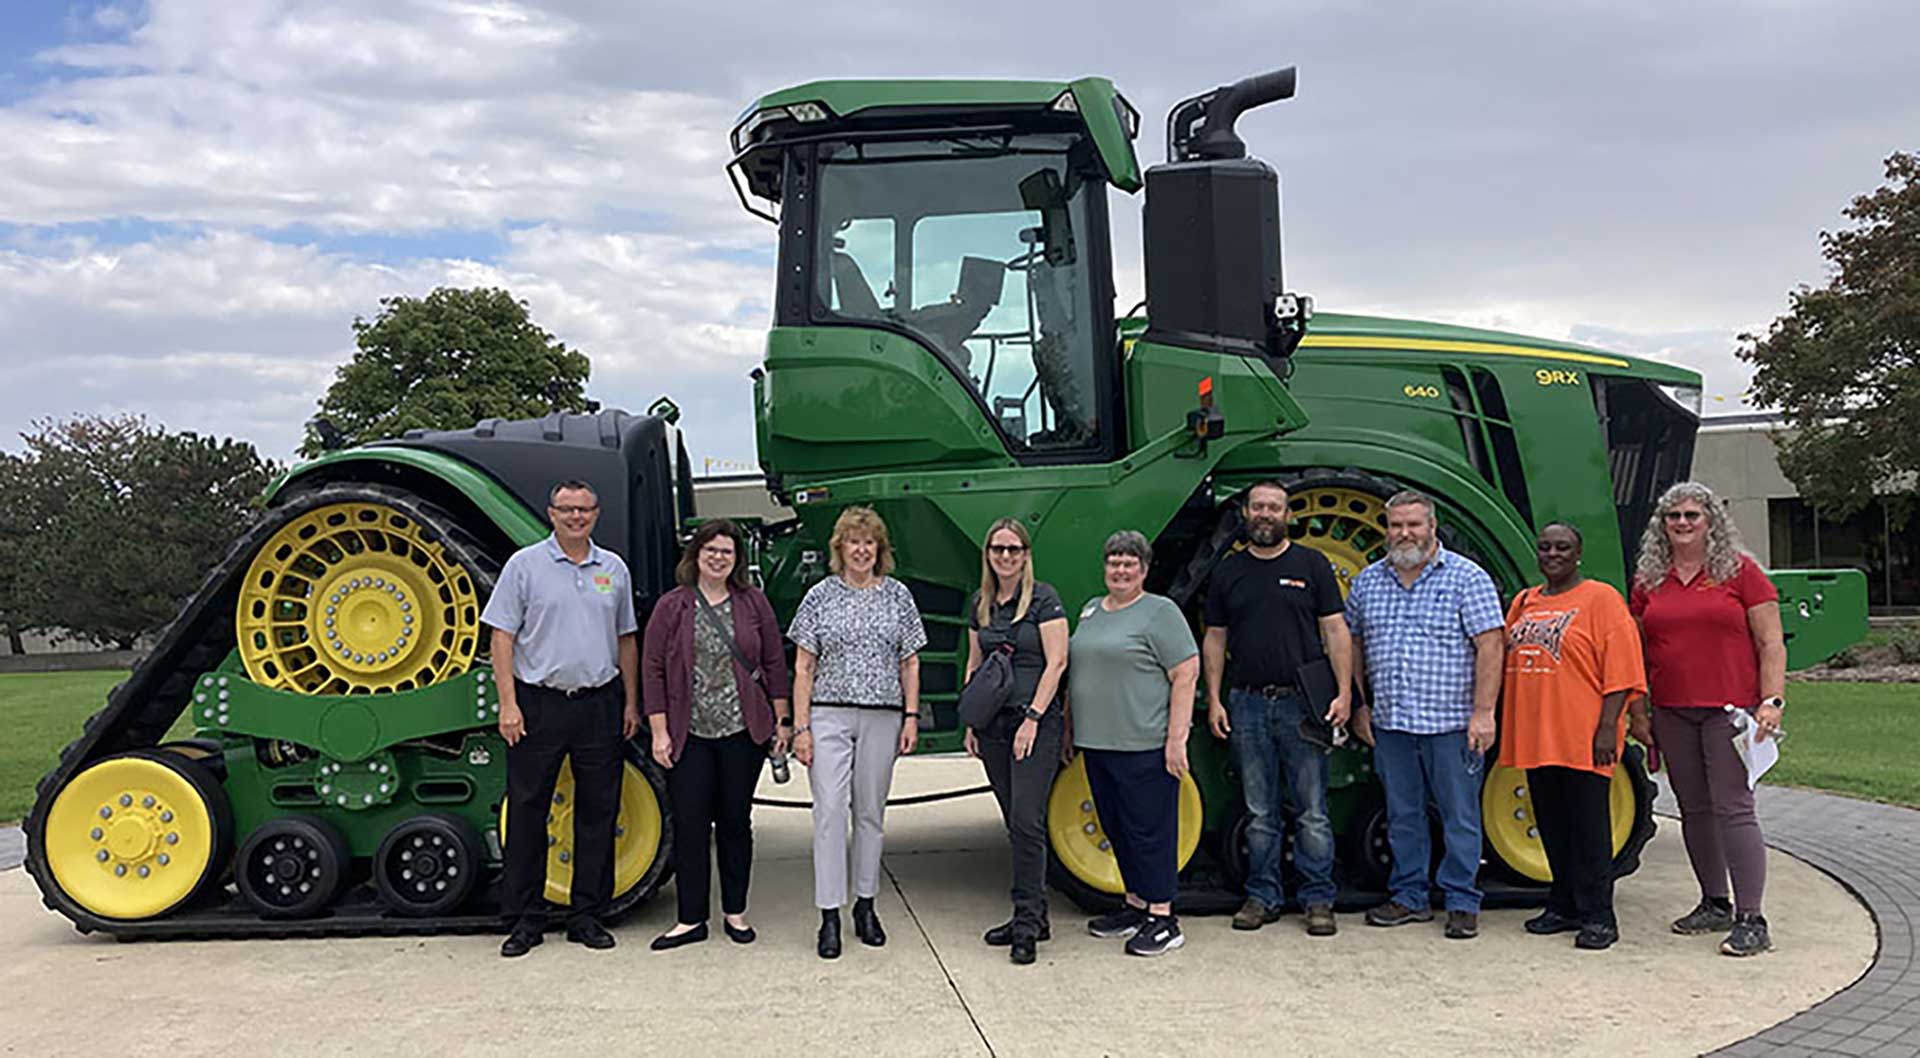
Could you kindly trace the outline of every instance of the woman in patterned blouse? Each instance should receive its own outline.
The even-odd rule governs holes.
[[[651,612],[645,631],[642,660],[643,701],[651,729],[651,755],[666,771],[671,804],[678,907],[678,923],[652,942],[655,951],[707,940],[710,903],[709,836],[716,836],[724,930],[735,943],[752,943],[756,934],[745,918],[752,853],[751,800],[769,744],[784,753],[790,740],[789,683],[779,629],[769,601],[746,577],[741,534],[732,521],[717,519],[701,524],[675,570],[680,586],[664,596]]]
[[[894,562],[885,524],[870,507],[852,506],[840,514],[829,542],[832,574],[807,591],[788,633],[796,645],[794,754],[808,767],[813,802],[815,897],[822,919],[817,940],[818,955],[829,960],[841,955],[840,909],[847,897],[849,815],[852,823],[853,923],[856,934],[867,946],[883,946],[886,937],[872,905],[878,890],[885,806],[896,756],[912,752],[917,742],[919,714],[919,650],[928,642],[919,613],[907,586],[888,576]]]

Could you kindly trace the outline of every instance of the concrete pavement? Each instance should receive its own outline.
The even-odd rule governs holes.
[[[24,871],[0,872],[1,1054],[58,1055],[109,1048],[134,1055],[238,1044],[265,1054],[523,1055],[529,1047],[622,1054],[843,1053],[877,1055],[1451,1054],[1690,1055],[1744,1039],[1843,988],[1866,972],[1875,952],[1874,924],[1860,904],[1828,876],[1776,852],[1768,898],[1778,952],[1746,962],[1716,955],[1717,938],[1677,938],[1664,923],[1691,906],[1696,894],[1673,821],[1665,819],[1640,871],[1619,886],[1623,941],[1608,953],[1578,953],[1567,938],[1526,937],[1518,910],[1486,914],[1478,941],[1445,942],[1437,924],[1379,931],[1343,915],[1338,938],[1309,940],[1293,915],[1256,934],[1233,934],[1224,918],[1187,918],[1188,947],[1157,960],[1131,959],[1081,930],[1082,914],[1055,895],[1055,935],[1033,967],[1014,967],[978,933],[1006,916],[1006,846],[990,797],[894,809],[879,910],[891,936],[885,949],[866,949],[853,939],[836,963],[814,957],[808,817],[804,811],[761,808],[752,913],[761,940],[744,948],[722,938],[665,954],[645,946],[674,916],[668,891],[619,930],[620,948],[597,954],[551,939],[524,960],[498,959],[496,937],[122,944],[75,934],[65,920],[45,911]],[[980,773],[970,760],[914,760],[900,764],[896,795],[976,784]],[[762,793],[804,798],[800,782]]]

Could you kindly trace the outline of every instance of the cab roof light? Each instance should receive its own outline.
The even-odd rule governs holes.
[[[1140,116],[1137,110],[1123,97],[1117,94],[1113,98],[1113,105],[1120,122],[1125,130],[1129,140],[1137,139],[1140,126]]]
[[[1068,113],[1079,113],[1079,106],[1070,88],[1055,98],[1050,105],[1049,109],[1059,112]]]
[[[807,124],[825,121],[834,115],[823,103],[808,101],[786,106],[772,107],[757,111],[745,119],[733,131],[729,139],[736,155],[758,141],[761,130],[771,123],[780,120],[793,120]]]

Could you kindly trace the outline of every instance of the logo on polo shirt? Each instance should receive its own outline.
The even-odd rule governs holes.
[[[612,593],[614,589],[613,579],[610,574],[598,573],[592,575],[592,584],[595,591],[604,594]]]

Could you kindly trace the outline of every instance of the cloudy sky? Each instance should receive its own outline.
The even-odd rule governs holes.
[[[247,438],[275,457],[289,454],[334,369],[352,353],[351,321],[394,293],[423,294],[440,284],[504,285],[529,302],[537,322],[593,358],[592,396],[636,410],[664,392],[680,401],[696,465],[738,466],[753,459],[746,373],[757,361],[769,312],[772,229],[740,212],[724,174],[727,128],[755,95],[807,79],[850,76],[1113,77],[1146,116],[1142,160],[1161,157],[1164,112],[1176,99],[1255,71],[1298,64],[1300,97],[1242,120],[1245,139],[1283,172],[1289,283],[1328,309],[1387,313],[1506,328],[1676,359],[1706,373],[1710,413],[1738,411],[1746,374],[1731,355],[1737,332],[1766,326],[1795,284],[1823,279],[1817,239],[1852,195],[1878,186],[1886,154],[1920,148],[1920,7],[1909,0],[1338,3],[1286,0],[1167,4],[924,3],[632,3],[627,0],[159,0],[106,3],[0,0],[0,448],[38,417],[131,410],[173,427]],[[1139,297],[1137,202],[1116,194],[1122,309]]]

